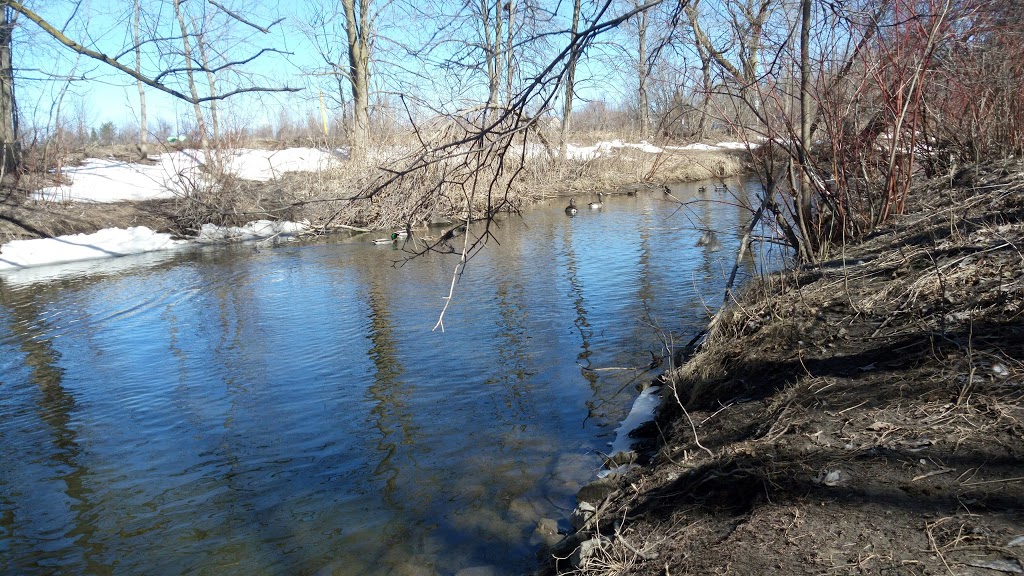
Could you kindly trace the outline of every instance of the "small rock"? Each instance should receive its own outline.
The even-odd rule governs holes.
[[[636,451],[628,450],[618,452],[608,457],[604,462],[605,467],[610,469],[625,465],[633,464],[637,459]]]
[[[558,533],[558,526],[556,520],[544,518],[540,520],[530,539],[531,545],[541,545],[544,549],[548,549],[556,545],[562,538]]]
[[[594,481],[586,485],[577,492],[577,501],[582,502],[599,503],[606,497],[617,490],[617,480],[612,476],[608,476]]]
[[[575,529],[579,530],[596,512],[596,508],[588,502],[584,501],[579,504],[573,511],[570,516],[570,522]]]

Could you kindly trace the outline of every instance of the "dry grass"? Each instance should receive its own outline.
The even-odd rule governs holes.
[[[647,153],[627,147],[594,159],[560,161],[542,152],[525,154],[520,140],[503,153],[498,140],[471,154],[459,149],[450,149],[447,157],[431,156],[415,138],[381,143],[367,155],[348,160],[322,172],[286,173],[267,183],[246,182],[227,175],[207,174],[186,185],[172,203],[150,203],[134,214],[131,204],[93,215],[93,207],[61,206],[26,200],[30,190],[54,184],[53,157],[38,172],[24,175],[17,189],[7,188],[0,209],[0,239],[6,240],[76,232],[94,232],[98,226],[124,226],[137,221],[185,235],[194,234],[203,224],[238,225],[257,219],[306,220],[323,232],[349,227],[382,230],[477,219],[500,212],[514,212],[542,198],[583,193],[614,193],[673,182],[731,176],[744,170],[743,154],[731,151]],[[76,150],[57,162],[61,167],[74,165],[89,157],[113,157],[125,160],[138,158],[138,152],[133,146],[116,146],[107,148]],[[601,140],[601,135],[590,135],[581,141]],[[76,209],[81,216],[71,217]],[[425,157],[429,162],[416,164]],[[452,138],[451,133],[438,138]]]

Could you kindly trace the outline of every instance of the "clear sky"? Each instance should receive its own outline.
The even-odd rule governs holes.
[[[315,33],[336,61],[342,58],[340,17],[324,10],[338,10],[340,3],[321,0],[285,3],[274,0],[221,0],[217,3],[263,27],[282,18],[267,35],[229,18],[205,2],[191,1],[182,3],[193,26],[204,22],[212,48],[211,61],[246,59],[267,47],[283,53],[269,52],[240,68],[244,73],[225,73],[218,76],[219,92],[245,86],[305,88],[297,94],[236,95],[221,105],[221,113],[242,125],[276,124],[282,113],[302,123],[308,113],[319,115],[319,88],[325,91],[329,115],[338,115],[336,80],[325,73],[324,59],[309,38]],[[376,2],[383,10],[376,22],[379,33],[374,87],[378,95],[415,94],[438,106],[458,106],[461,100],[478,102],[484,99],[482,77],[443,63],[476,38],[472,23],[444,14],[463,4],[439,2],[429,11],[414,3]],[[139,98],[135,81],[119,72],[56,44],[32,23],[24,20],[16,33],[14,53],[19,110],[28,123],[44,126],[60,111],[62,118],[95,126],[108,120],[119,126],[138,123]],[[132,1],[126,0],[38,0],[30,6],[76,41],[134,67],[134,54],[124,53],[132,44]],[[624,27],[593,48],[577,74],[580,100],[602,100],[614,104],[628,99],[633,87],[625,51],[610,40],[628,45],[628,27]],[[192,106],[149,87],[145,88],[150,128],[162,119],[176,129],[190,122]],[[171,37],[179,30],[169,0],[142,0],[142,37]],[[143,72],[151,76],[181,65],[181,39],[146,43],[143,48]],[[568,41],[565,33],[549,35],[546,46],[533,53],[522,52],[524,70],[543,64]],[[545,32],[565,32],[571,3],[550,0],[540,4],[555,15],[542,25]],[[412,54],[410,49],[448,35],[453,41],[440,44],[431,54]],[[187,83],[166,75],[164,81],[185,93]],[[585,2],[585,16],[594,6]]]

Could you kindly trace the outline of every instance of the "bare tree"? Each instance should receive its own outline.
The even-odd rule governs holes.
[[[136,79],[140,103],[139,126],[139,150],[142,160],[148,160],[148,131],[146,99],[144,84],[140,79]],[[133,37],[135,57],[135,71],[140,77],[142,74],[141,39],[140,25],[141,5],[141,0],[135,0],[133,12]]]
[[[348,43],[349,79],[353,101],[353,116],[352,145],[354,150],[359,151],[364,148],[368,138],[369,128],[369,98],[370,64],[374,27],[370,11],[371,0],[341,0],[344,8]]]
[[[650,107],[648,93],[648,79],[650,75],[650,64],[648,60],[648,52],[647,39],[649,16],[649,10],[638,11],[635,20],[637,35],[637,48],[636,69],[638,84],[637,119],[640,138],[644,139],[648,137],[650,122]],[[634,9],[638,4],[637,0],[633,0]]]
[[[225,92],[200,95],[198,90],[193,90],[195,73],[212,73],[242,66],[275,49],[265,48],[247,58],[221,63],[214,67],[205,65],[188,55],[180,65],[146,73],[139,64],[131,65],[121,60],[129,55],[136,54],[136,46],[149,42],[157,42],[158,38],[138,41],[126,49],[121,45],[112,57],[95,46],[87,47],[68,36],[64,31],[68,27],[57,28],[46,18],[17,0],[0,0],[0,5],[4,10],[5,32],[13,32],[15,19],[24,18],[65,48],[83,57],[97,61],[145,85],[197,106],[207,102],[219,101],[241,94],[259,92],[293,92],[296,88],[252,85],[242,85]],[[6,80],[7,90],[3,90],[5,81],[0,78],[0,125],[7,123],[14,125],[14,85],[13,74],[8,74]],[[268,32],[269,26],[263,27],[254,24],[242,15],[225,8],[213,0],[207,0],[209,9],[217,11],[229,19],[264,32]],[[186,47],[184,51],[191,53],[190,36],[184,23],[180,0],[173,0],[173,7],[180,30],[179,41]],[[194,79],[183,89],[168,80],[175,79],[182,72]],[[0,34],[0,47],[6,39],[6,54],[11,55],[11,35]],[[93,37],[99,37],[103,34],[89,34]],[[196,120],[202,122],[201,113]],[[12,138],[16,136],[12,128]]]
[[[575,87],[575,77],[577,61],[579,56],[579,49],[577,45],[581,7],[581,0],[574,0],[569,39],[570,50],[566,66],[565,83],[562,116],[560,127],[560,141],[559,155],[562,160],[566,160],[568,132],[570,128],[573,106],[573,99]]]
[[[9,6],[3,6],[2,20],[0,20],[0,154],[3,158],[0,162],[0,176],[13,171],[18,164],[19,152],[17,141],[17,115],[15,107],[13,66],[12,57],[12,38],[18,14]]]

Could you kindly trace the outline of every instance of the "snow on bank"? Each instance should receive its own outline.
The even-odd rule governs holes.
[[[632,440],[628,435],[644,424],[653,420],[655,411],[660,402],[660,386],[651,386],[646,389],[636,398],[628,415],[615,430],[616,434],[615,440],[611,444],[609,454],[613,456],[621,452],[632,450]],[[604,477],[610,474],[624,471],[629,466],[621,466],[614,469],[604,469],[597,476]]]
[[[241,227],[221,227],[211,224],[202,225],[197,241],[205,243],[228,241],[247,241],[279,237],[293,237],[309,231],[310,227],[308,222],[295,223],[297,222],[261,220],[250,222]]]
[[[309,223],[275,222],[262,220],[239,227],[223,228],[205,224],[195,241],[172,239],[171,235],[157,232],[143,226],[124,229],[110,228],[91,234],[80,234],[41,239],[13,241],[0,247],[0,272],[174,249],[195,242],[245,241],[294,236],[309,230]],[[40,190],[34,194],[35,199],[92,202],[102,203],[170,198],[202,178],[202,151],[186,150],[153,156],[154,164],[136,164],[107,159],[88,159],[80,166],[64,169],[63,174],[70,184]],[[311,148],[293,148],[284,150],[232,150],[223,152],[226,170],[242,179],[262,181],[273,179],[285,172],[325,170],[347,156],[343,150],[327,151]]]
[[[628,148],[651,154],[659,154],[667,151],[719,151],[745,149],[747,144],[739,142],[720,142],[715,145],[699,143],[695,143],[682,146],[669,146],[659,147],[644,141],[637,143],[626,143],[619,140],[614,140],[603,142],[599,142],[592,146],[578,146],[571,144],[567,144],[567,158],[581,160],[591,160],[612,154],[617,150]]]
[[[261,220],[239,227],[220,227],[210,224],[204,225],[198,238],[194,240],[175,239],[169,234],[156,232],[144,226],[125,229],[107,228],[92,234],[80,234],[41,239],[17,240],[0,246],[0,272],[90,260],[171,250],[198,243],[209,243],[229,241],[248,241],[272,238],[290,238],[309,230],[309,223],[277,222]]]
[[[177,248],[187,242],[173,239],[170,234],[156,232],[144,226],[125,229],[109,228],[90,234],[78,234],[50,238],[26,240],[16,240],[0,246],[0,271],[21,269],[31,267],[129,255]]]
[[[107,159],[88,159],[82,165],[63,169],[62,175],[71,183],[42,189],[32,194],[35,199],[50,201],[106,202],[135,201],[172,198],[176,194],[187,190],[203,178],[201,167],[205,159],[203,152],[196,149],[152,155],[153,164],[139,164]],[[244,180],[269,181],[286,172],[315,172],[329,169],[348,155],[344,150],[329,151],[312,148],[293,148],[282,150],[235,149],[222,152],[226,171]]]
[[[333,152],[312,148],[292,148],[281,150],[235,150],[227,153],[227,171],[245,180],[268,181],[276,178],[286,172],[320,172],[332,167],[342,158],[347,158],[347,151],[337,150]]]
[[[568,159],[587,160],[591,160],[601,156],[612,154],[616,150],[627,148],[636,149],[646,153],[662,153],[663,149],[643,141],[636,143],[625,143],[617,139],[616,140],[599,142],[592,146],[578,146],[571,144],[567,144],[566,149],[566,155]]]

